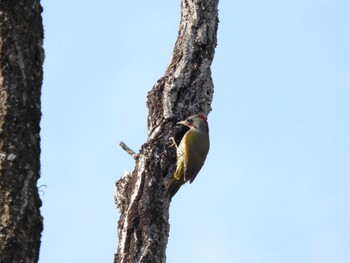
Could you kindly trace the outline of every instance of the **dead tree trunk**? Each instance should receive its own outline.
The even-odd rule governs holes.
[[[125,174],[116,184],[116,192],[115,196],[120,215],[118,230],[119,246],[113,262],[118,263],[141,262],[166,262],[165,252],[169,233],[169,199],[166,195],[166,186],[171,179],[176,167],[175,149],[172,147],[169,139],[173,137],[177,138],[180,133],[177,126],[176,122],[192,114],[201,112],[207,114],[211,109],[211,103],[213,95],[213,86],[210,67],[213,59],[216,45],[216,37],[218,22],[218,0],[181,0],[181,17],[179,34],[176,42],[171,61],[164,76],[156,83],[148,95],[148,138],[138,154],[128,151],[134,157],[136,164],[133,172]]]
[[[40,174],[40,128],[41,108],[40,101],[42,78],[42,67],[44,56],[42,45],[43,39],[43,31],[41,15],[42,10],[39,0],[1,0],[0,5],[0,262],[24,262],[33,263],[38,261],[40,241],[42,226],[42,218],[39,211],[41,203],[36,184]]]

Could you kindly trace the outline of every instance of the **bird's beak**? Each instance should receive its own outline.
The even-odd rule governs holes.
[[[185,121],[181,121],[176,123],[179,125],[179,124],[187,126],[187,122]]]

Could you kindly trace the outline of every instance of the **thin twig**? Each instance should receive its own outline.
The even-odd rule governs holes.
[[[133,159],[137,160],[139,156],[140,155],[136,153],[128,147],[125,143],[121,141],[119,144],[123,150],[127,152],[129,155],[133,157]]]

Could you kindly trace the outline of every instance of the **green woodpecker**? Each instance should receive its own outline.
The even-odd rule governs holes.
[[[190,129],[186,132],[177,148],[177,167],[173,179],[169,185],[168,192],[172,198],[182,185],[188,181],[192,183],[195,178],[203,165],[205,161],[207,154],[209,150],[209,129],[207,121],[205,116],[201,114],[189,116],[186,120],[178,122],[177,124],[181,124],[189,127]],[[175,147],[176,145],[174,141]]]

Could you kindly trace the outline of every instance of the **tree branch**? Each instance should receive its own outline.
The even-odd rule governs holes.
[[[125,151],[136,160],[137,160],[138,156],[138,154],[136,153],[127,146],[124,142],[120,142],[120,144],[119,144],[124,151]]]
[[[0,131],[0,262],[29,262],[33,263],[38,261],[42,224],[42,218],[40,214],[41,202],[36,184],[40,176],[40,129],[41,105],[40,97],[43,73],[42,68],[44,54],[42,46],[43,42],[43,32],[40,2],[36,0],[30,1],[16,0],[18,1],[2,0],[0,4]]]
[[[171,60],[164,77],[157,81],[148,95],[147,105],[149,109],[148,122],[148,139],[141,149],[137,159],[134,172],[125,174],[116,184],[116,202],[121,215],[118,224],[118,231],[119,243],[117,253],[114,260],[115,263],[137,262],[165,262],[165,253],[169,232],[169,211],[170,199],[166,195],[167,190],[165,186],[172,178],[176,165],[176,156],[174,147],[169,146],[169,139],[173,137],[178,138],[180,132],[176,122],[194,113],[202,112],[206,114],[210,113],[213,94],[213,85],[210,68],[214,55],[216,44],[216,35],[218,23],[218,0],[181,0],[181,17],[179,34],[173,52]]]

